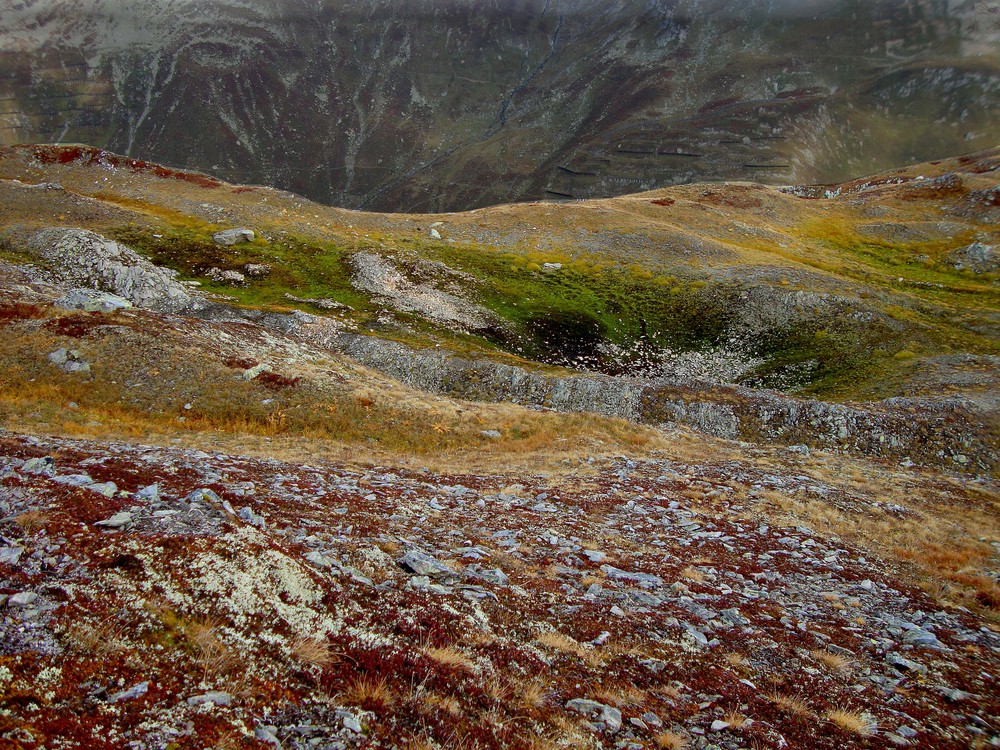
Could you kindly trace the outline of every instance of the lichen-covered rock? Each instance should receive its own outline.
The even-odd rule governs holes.
[[[352,255],[351,262],[353,267],[352,284],[356,289],[369,293],[398,311],[418,314],[453,327],[469,331],[481,330],[501,324],[498,317],[485,308],[451,293],[439,289],[431,282],[415,283],[409,279],[388,259],[374,253],[360,252]]]
[[[175,279],[176,273],[153,264],[128,247],[89,230],[54,228],[36,233],[27,243],[27,249],[36,256],[46,261],[58,281],[111,293],[124,298],[135,306],[166,312],[195,311],[207,305],[207,300],[191,295],[187,288]]]

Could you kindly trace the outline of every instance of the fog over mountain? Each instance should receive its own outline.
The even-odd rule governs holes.
[[[462,209],[505,201],[614,195],[694,180],[748,179],[773,183],[835,181],[910,162],[951,156],[994,145],[1000,138],[1000,4],[995,0],[802,0],[664,0],[660,2],[572,0],[472,1],[180,0],[134,2],[38,0],[15,3],[0,3],[0,145],[27,142],[84,142],[141,158],[202,170],[231,181],[277,185],[335,205],[383,210],[416,211]]]

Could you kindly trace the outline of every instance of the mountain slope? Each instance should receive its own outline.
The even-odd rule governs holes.
[[[345,207],[409,211],[451,210],[540,197],[598,197],[699,180],[749,179],[773,182],[833,182],[880,169],[992,146],[1000,139],[994,116],[1000,91],[996,0],[956,3],[927,0],[816,3],[679,1],[663,3],[534,0],[525,3],[407,2],[198,2],[92,3],[84,13],[77,4],[46,0],[6,10],[0,22],[0,94],[5,101],[0,143],[84,141],[135,157],[208,171],[233,182],[269,184]]]
[[[269,188],[240,185],[83,146],[0,148],[0,744],[17,748],[347,748],[360,747],[834,749],[987,747],[999,741],[1000,566],[996,256],[1000,149],[825,187],[770,188],[744,183],[687,185],[600,201],[507,205],[457,214],[376,214],[333,209]]]

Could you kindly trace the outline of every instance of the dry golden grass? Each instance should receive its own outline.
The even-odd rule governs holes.
[[[774,692],[767,696],[769,700],[782,710],[796,717],[804,719],[813,716],[813,712],[809,707],[807,703],[799,697],[787,695],[782,693]]]
[[[552,649],[560,653],[577,657],[593,668],[605,664],[607,654],[603,651],[587,645],[581,644],[571,637],[558,631],[545,631],[535,638],[535,642],[544,647]]]
[[[462,651],[454,646],[448,646],[446,647],[429,647],[423,649],[423,653],[429,658],[442,666],[459,671],[474,673],[479,670],[474,660]]]
[[[421,694],[419,706],[421,711],[431,714],[442,712],[447,714],[454,718],[462,717],[463,713],[462,707],[458,700],[450,696],[446,696],[433,692],[426,692]]]
[[[391,687],[387,679],[370,676],[359,676],[348,682],[340,693],[336,696],[338,700],[351,705],[356,705],[369,710],[386,708],[395,704],[399,700],[399,696]]]
[[[847,672],[852,668],[853,660],[841,655],[824,650],[817,649],[810,652],[811,657],[832,671],[839,672]]]
[[[483,687],[484,691],[497,703],[503,704],[510,700],[514,694],[514,690],[510,683],[506,680],[498,677],[494,677],[486,681]]]
[[[219,638],[220,627],[218,622],[209,618],[203,618],[190,623],[185,629],[185,634],[195,649],[195,659],[206,676],[223,676],[233,674],[241,664],[238,655]]]
[[[1000,585],[986,574],[994,553],[990,541],[1000,541],[997,520],[1000,515],[1000,496],[990,490],[973,487],[956,479],[940,484],[923,486],[914,476],[893,473],[881,467],[871,466],[863,459],[839,456],[814,459],[809,473],[819,480],[852,492],[907,508],[905,516],[867,512],[862,517],[822,500],[806,498],[774,491],[760,492],[760,501],[774,520],[808,526],[829,534],[836,534],[849,542],[902,565],[910,578],[943,604],[966,606],[994,621],[1000,620]]]
[[[673,732],[668,731],[657,734],[654,738],[655,746],[664,750],[684,750],[689,747],[690,741],[686,736]]]
[[[295,660],[312,667],[322,668],[336,662],[336,654],[321,635],[296,639],[291,646],[291,653]]]
[[[730,666],[739,667],[743,665],[747,662],[747,658],[742,654],[734,652],[725,653],[725,660]]]
[[[725,714],[722,720],[728,724],[730,728],[739,729],[746,725],[748,718],[735,711],[730,711]]]
[[[842,709],[833,709],[825,712],[823,718],[832,723],[844,731],[861,736],[871,736],[876,733],[877,728],[870,719],[858,712],[850,711]]]
[[[533,680],[520,685],[517,691],[523,703],[532,708],[538,709],[547,705],[551,692],[548,686],[540,680]]]
[[[24,532],[29,534],[42,528],[53,519],[51,515],[45,512],[36,510],[19,513],[13,520]]]
[[[603,688],[592,692],[594,699],[606,704],[620,708],[631,707],[638,707],[644,705],[648,700],[648,693],[633,686],[629,686],[622,688]]]
[[[65,632],[64,637],[74,649],[101,657],[126,649],[124,638],[124,627],[116,623],[109,618],[97,624],[84,621],[73,622]]]
[[[534,639],[536,643],[543,646],[563,653],[576,654],[582,649],[581,645],[573,638],[563,633],[554,631],[546,631],[540,634]]]
[[[689,580],[697,582],[703,582],[706,578],[703,572],[693,567],[687,567],[679,573],[680,577]]]

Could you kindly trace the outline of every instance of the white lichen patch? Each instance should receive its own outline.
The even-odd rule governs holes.
[[[60,667],[52,666],[42,669],[36,676],[36,682],[43,684],[49,684],[58,681],[62,675],[62,670]]]

